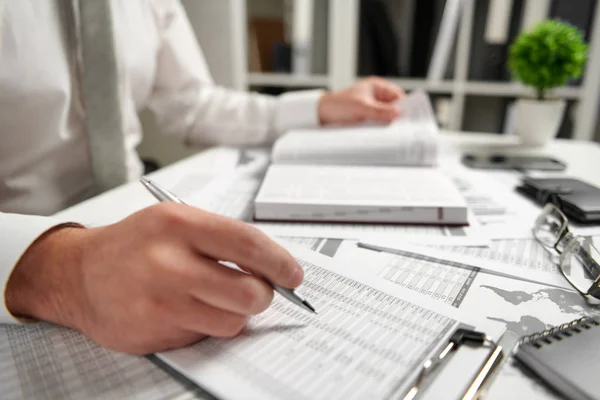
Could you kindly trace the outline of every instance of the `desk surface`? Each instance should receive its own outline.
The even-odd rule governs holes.
[[[557,140],[544,147],[538,148],[528,148],[519,144],[517,138],[483,134],[446,133],[442,134],[441,154],[442,159],[449,163],[458,163],[461,155],[468,152],[548,155],[567,163],[566,174],[600,186],[600,146],[595,143],[561,140]],[[92,213],[97,221],[107,222],[116,221],[143,207],[155,204],[154,200],[139,183],[133,182],[73,207],[58,214],[61,218],[80,221],[89,221]],[[539,328],[536,316],[553,313],[558,316],[551,321],[563,319],[563,322],[573,319],[573,313],[580,312],[585,309],[577,297],[569,298],[568,294],[560,293],[558,301],[544,301],[557,293],[531,288],[531,293],[511,292],[510,281],[505,281],[502,289],[497,289],[505,293],[494,293],[503,296],[514,306],[515,319],[531,318],[532,328]],[[223,172],[235,168],[239,152],[233,149],[223,148],[213,148],[167,167],[153,174],[151,178],[171,187],[185,174],[192,174],[200,181],[207,181]],[[497,379],[491,390],[489,398],[495,399],[508,398],[551,398],[551,394],[531,381],[509,365],[503,371]],[[526,305],[527,301],[521,299],[528,296],[536,300],[534,305]],[[488,318],[502,320],[498,315],[491,311]],[[480,307],[472,311],[480,312]],[[514,294],[515,299],[508,298]]]
[[[471,152],[485,154],[499,153],[514,154],[541,155],[550,156],[564,162],[567,166],[566,174],[595,185],[600,186],[600,147],[599,143],[559,139],[555,140],[544,147],[530,147],[521,145],[516,136],[507,136],[490,134],[468,133],[457,133],[447,132],[442,135],[442,154],[457,153],[467,153]]]
[[[516,154],[548,155],[567,163],[565,174],[600,186],[600,145],[596,143],[558,139],[544,147],[528,147],[521,145],[516,137],[477,133],[444,132],[441,136],[441,157],[456,162],[460,159],[460,155],[471,152],[485,154],[497,153]],[[154,198],[137,182],[130,183],[72,207],[57,214],[58,217],[87,221],[91,210],[111,210],[107,213],[101,212],[97,214],[97,218],[105,223],[109,221],[115,222],[144,207],[155,204]],[[236,149],[217,147],[207,150],[168,166],[152,174],[151,178],[159,182],[170,186],[181,178],[182,171],[196,173],[200,179],[213,177],[225,171],[234,169],[239,154]]]

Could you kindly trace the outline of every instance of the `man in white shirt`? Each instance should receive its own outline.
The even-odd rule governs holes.
[[[185,345],[205,335],[232,336],[240,332],[248,316],[265,311],[273,297],[273,290],[261,279],[219,266],[215,260],[225,259],[285,287],[297,287],[303,280],[303,270],[285,250],[247,224],[177,204],[161,204],[142,210],[114,226],[86,229],[78,225],[45,217],[95,194],[97,184],[92,166],[82,83],[65,24],[65,0],[12,0],[4,3],[0,63],[0,282],[4,288],[5,302],[0,309],[0,323],[14,323],[27,318],[49,321],[78,329],[105,347],[132,353],[142,354]],[[119,107],[124,144],[127,181],[137,179],[143,170],[135,149],[142,139],[138,111],[148,106],[155,114],[163,132],[193,143],[245,144],[270,142],[288,128],[324,124],[349,124],[366,120],[391,121],[400,114],[392,103],[403,95],[400,89],[381,79],[368,78],[343,91],[328,93],[317,91],[292,93],[276,97],[230,91],[214,85],[179,0],[125,0],[112,2],[112,17],[119,73]]]

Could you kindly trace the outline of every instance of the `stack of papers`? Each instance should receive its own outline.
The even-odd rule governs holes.
[[[255,220],[327,221],[435,224],[440,225],[468,225],[467,204],[451,181],[436,169],[415,168],[354,167],[274,165],[269,168],[255,201]]]

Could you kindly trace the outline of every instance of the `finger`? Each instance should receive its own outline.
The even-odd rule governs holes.
[[[193,344],[206,337],[208,335],[181,328],[175,332],[169,331],[164,337],[155,339],[151,346],[142,345],[139,349],[134,348],[128,353],[139,355],[145,355],[161,351],[166,351],[183,347]]]
[[[198,334],[219,337],[234,337],[244,328],[247,322],[247,317],[219,309],[204,303],[191,296],[184,296],[177,304],[177,322],[180,327],[191,332]]]
[[[273,300],[273,288],[265,281],[247,273],[232,269],[200,255],[191,253],[185,257],[179,257],[178,276],[176,285],[181,288],[186,288],[188,293],[197,299],[216,308],[242,315],[256,315],[266,310]]]
[[[245,267],[254,275],[268,280],[273,283],[289,288],[297,287],[302,281],[304,277],[304,271],[291,255],[282,247],[273,241],[260,231],[246,223],[214,214],[203,212],[190,213],[190,228],[187,236],[196,250],[207,257],[219,261],[230,261]]]
[[[399,117],[401,111],[394,105],[389,103],[385,103],[376,101],[365,101],[360,105],[363,109],[363,113],[367,116],[368,119],[381,122],[388,123]]]
[[[392,83],[384,79],[378,78],[373,78],[372,83],[373,91],[375,99],[379,101],[388,103],[393,102],[399,100],[403,98],[405,94],[403,90],[399,87]]]

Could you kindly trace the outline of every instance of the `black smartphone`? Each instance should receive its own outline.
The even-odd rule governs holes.
[[[485,155],[465,154],[462,159],[463,164],[471,168],[484,169],[502,169],[525,170],[558,171],[563,171],[567,166],[560,161],[547,156],[518,156],[497,154]]]

